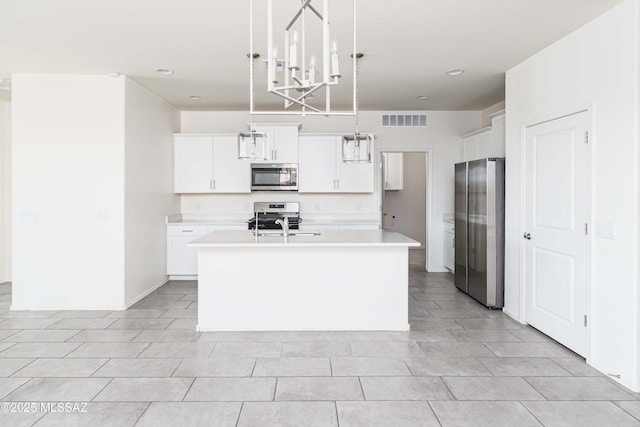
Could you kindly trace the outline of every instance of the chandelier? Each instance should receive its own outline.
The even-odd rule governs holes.
[[[351,57],[353,61],[353,80],[352,109],[347,111],[334,110],[331,106],[331,89],[339,85],[342,77],[340,66],[340,45],[338,40],[331,38],[329,16],[330,0],[302,0],[284,26],[278,29],[274,28],[274,11],[273,0],[267,0],[267,34],[266,43],[267,91],[283,100],[283,110],[269,111],[260,111],[256,109],[254,83],[255,69],[255,61],[250,61],[251,89],[250,114],[319,115],[356,115],[356,60],[356,0],[352,0],[353,6],[353,43]],[[254,49],[254,16],[255,0],[250,0],[250,50],[249,54],[252,58],[256,53]],[[277,0],[282,5],[284,0]],[[319,40],[319,45],[312,43]],[[262,4],[264,0],[257,0]]]

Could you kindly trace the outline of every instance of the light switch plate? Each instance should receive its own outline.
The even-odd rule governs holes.
[[[36,211],[22,211],[19,216],[22,223],[23,222],[38,222],[38,212]]]
[[[616,223],[611,221],[596,221],[596,236],[600,238],[610,239],[615,240],[616,238]]]

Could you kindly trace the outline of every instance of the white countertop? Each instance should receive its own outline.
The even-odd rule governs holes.
[[[333,219],[323,218],[313,219],[309,219],[302,217],[302,224],[307,225],[330,225],[334,224],[353,225],[378,225],[379,221],[372,219],[341,218]]]
[[[166,223],[168,226],[211,225],[241,225],[246,224],[252,214],[233,215],[228,217],[216,216],[176,214],[166,217]],[[321,225],[379,225],[379,221],[371,218],[357,218],[345,216],[343,217],[315,217],[311,215],[301,215],[302,219],[302,225],[306,226]]]
[[[184,219],[168,221],[167,224],[169,226],[192,226],[201,225],[205,226],[210,225],[242,225],[247,223],[247,219],[232,219],[217,218],[215,219]]]
[[[282,236],[261,236],[256,239],[252,231],[215,231],[197,239],[187,245],[194,247],[210,247],[214,248],[227,247],[334,247],[399,247],[420,246],[419,242],[399,233],[380,230],[326,230],[317,235],[290,236],[286,239]]]

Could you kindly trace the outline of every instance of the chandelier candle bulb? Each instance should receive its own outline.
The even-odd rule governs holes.
[[[292,40],[289,51],[289,69],[291,70],[295,70],[299,69],[297,62],[297,55],[298,35],[297,30],[294,30],[293,33]]]
[[[310,59],[310,64],[308,72],[308,80],[311,85],[315,84],[315,76],[316,72],[315,61],[315,56],[311,56]]]
[[[339,66],[338,49],[338,45],[337,40],[333,40],[332,42],[331,51],[331,77],[339,77],[341,76]]]
[[[269,80],[270,82],[277,83],[276,74],[277,62],[277,58],[278,50],[275,46],[272,50],[272,55],[270,63],[268,64]]]

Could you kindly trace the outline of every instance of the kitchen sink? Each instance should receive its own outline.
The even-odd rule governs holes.
[[[284,233],[280,232],[269,232],[261,231],[263,232],[258,232],[258,236],[261,237],[284,237]],[[291,232],[290,231],[289,236],[299,236],[303,237],[312,236],[318,236],[322,233],[318,232]]]

